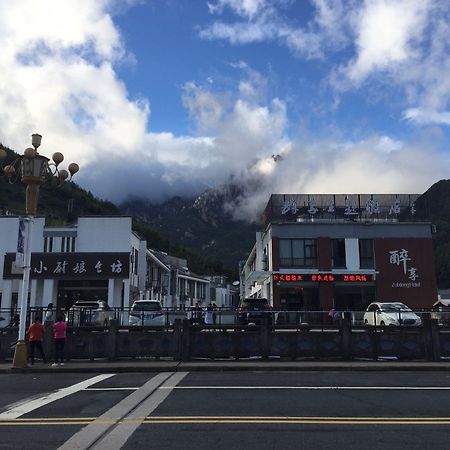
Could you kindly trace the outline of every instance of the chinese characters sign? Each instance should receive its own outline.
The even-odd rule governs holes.
[[[280,219],[291,220],[295,218],[346,218],[352,220],[359,218],[368,220],[381,218],[388,219],[401,219],[416,217],[416,201],[419,196],[418,194],[273,194],[264,214],[266,223],[273,219]]]
[[[373,276],[365,274],[333,274],[329,273],[307,274],[299,274],[277,273],[273,273],[273,282],[334,282],[357,283],[365,283],[373,281]]]
[[[389,250],[389,260],[390,264],[399,267],[402,273],[408,280],[407,282],[401,281],[393,282],[391,287],[399,288],[403,288],[420,287],[419,275],[417,267],[413,267],[413,262],[411,258],[407,249],[403,248],[399,249]]]
[[[120,278],[124,279],[129,277],[129,263],[130,257],[128,253],[33,253],[31,259],[30,278],[67,279],[99,279]],[[5,254],[4,278],[12,278],[19,276],[11,270],[15,255],[13,254]]]

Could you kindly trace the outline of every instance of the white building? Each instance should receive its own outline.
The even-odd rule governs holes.
[[[106,300],[111,307],[129,307],[135,299],[150,298],[161,300],[164,306],[189,306],[198,301],[209,301],[209,281],[190,272],[187,268],[187,261],[147,249],[147,242],[132,231],[132,217],[122,216],[85,216],[80,218],[72,225],[60,227],[45,226],[45,217],[35,217],[32,230],[31,245],[32,256],[30,274],[29,306],[46,307],[50,302],[58,309],[68,309],[77,299],[90,300],[99,299]],[[14,311],[17,305],[22,285],[21,281],[23,272],[15,263],[19,222],[19,216],[0,216],[0,309]]]

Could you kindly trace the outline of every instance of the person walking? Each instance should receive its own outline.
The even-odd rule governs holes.
[[[58,360],[60,366],[64,366],[64,351],[66,336],[67,324],[64,320],[63,315],[58,315],[57,320],[53,326],[54,335],[55,351],[55,361],[51,366],[58,366]]]
[[[39,318],[35,318],[32,323],[29,327],[27,332],[29,341],[30,351],[30,356],[31,364],[34,365],[35,355],[35,350],[38,350],[42,359],[45,364],[46,358],[44,353],[42,344],[43,340],[43,337],[45,330]]]
[[[207,306],[207,308],[204,319],[206,325],[213,325],[214,323],[214,311],[212,306],[211,303]]]

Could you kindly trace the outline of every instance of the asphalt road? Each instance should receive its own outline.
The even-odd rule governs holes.
[[[450,449],[450,372],[241,372],[178,372],[102,374],[0,374],[0,448],[53,449],[91,448],[101,450],[150,448],[165,449],[334,449]]]

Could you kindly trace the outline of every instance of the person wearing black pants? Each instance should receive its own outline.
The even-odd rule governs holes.
[[[44,332],[45,331],[43,326],[41,323],[39,318],[35,318],[32,324],[28,327],[28,332],[30,351],[30,358],[32,366],[35,360],[35,352],[36,348],[39,351],[40,355],[44,362],[46,362],[45,354],[44,353],[42,343]]]
[[[58,316],[57,320],[53,327],[54,332],[55,352],[55,361],[51,366],[58,366],[58,361],[60,366],[64,366],[64,351],[66,336],[67,323],[63,320],[63,316]]]

